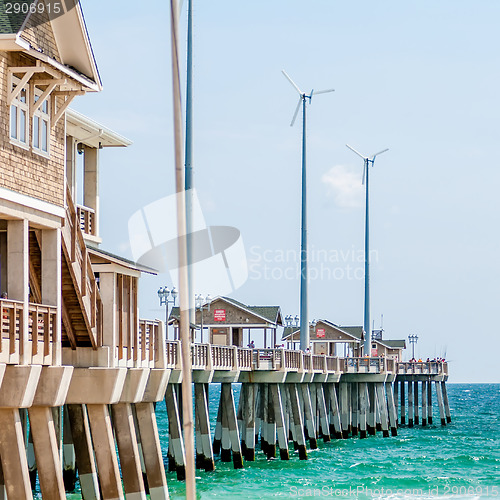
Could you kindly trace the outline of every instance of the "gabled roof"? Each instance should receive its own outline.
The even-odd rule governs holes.
[[[89,254],[101,259],[102,263],[107,263],[116,264],[123,267],[136,271],[143,272],[150,274],[156,275],[158,271],[143,265],[138,264],[130,260],[125,258],[103,250],[99,248],[87,247]]]
[[[334,330],[338,331],[339,334],[343,334],[353,339],[354,342],[359,343],[362,339],[362,335],[363,331],[362,327],[343,327],[331,322],[327,320],[317,320],[315,328],[317,328],[322,324],[327,327]],[[285,327],[282,337],[282,340],[298,341],[297,337],[300,333],[300,327]],[[311,335],[311,341],[318,341],[318,338]],[[310,331],[311,333],[315,330],[310,324]],[[327,339],[323,340],[332,342],[332,339]],[[340,342],[344,342],[344,340],[336,340]],[[358,328],[361,328],[361,332],[358,331]],[[322,339],[319,339],[319,341],[323,341]]]
[[[50,64],[57,68],[64,67],[67,73],[77,73],[85,78],[80,82],[84,83],[86,79],[90,90],[101,90],[101,82],[80,3],[75,0],[74,7],[70,8],[62,15],[57,15],[53,13],[44,13],[47,22],[49,22],[53,33],[60,61],[43,53],[40,47],[36,47],[23,37],[23,28],[29,21],[32,14],[11,14],[6,12],[6,2],[0,2],[0,49],[21,51]],[[33,2],[30,0],[18,0],[28,5]],[[73,2],[64,2],[68,8]]]
[[[364,338],[364,330],[362,326],[340,326],[339,328],[345,332],[358,339],[359,340],[363,340]]]
[[[383,339],[385,340],[376,340],[375,342],[379,343],[384,346],[391,349],[405,349],[406,347],[406,341],[405,339],[399,340],[389,340]]]

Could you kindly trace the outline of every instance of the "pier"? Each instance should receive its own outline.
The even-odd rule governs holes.
[[[281,340],[276,334],[283,325],[280,306],[248,306],[228,297],[216,297],[209,308],[197,311],[191,329],[192,343],[183,352],[179,338],[179,315],[173,310],[166,322],[140,317],[138,283],[142,274],[156,274],[155,270],[101,249],[99,173],[102,148],[128,147],[132,141],[68,107],[75,97],[101,90],[101,84],[79,3],[55,21],[42,11],[11,19],[2,15],[0,46],[0,97],[4,112],[0,119],[0,289],[0,499],[31,500],[38,483],[43,499],[62,499],[79,483],[84,500],[145,499],[148,492],[152,499],[168,499],[167,471],[175,472],[176,481],[186,478],[186,452],[196,452],[196,467],[209,473],[221,462],[232,462],[237,470],[263,453],[268,459],[307,460],[308,451],[330,441],[354,437],[395,436],[401,426],[432,425],[434,413],[443,426],[452,421],[447,394],[448,364],[443,362],[409,363],[401,362],[405,342],[374,336],[369,357],[363,356],[364,331],[361,326],[347,327],[323,319],[311,325],[310,352],[294,349],[299,343],[298,329],[286,324]],[[195,448],[185,444],[182,420],[182,381],[192,374]],[[161,447],[155,409],[165,404],[168,417],[168,450]],[[221,384],[215,427],[212,431],[208,400],[208,384]],[[263,348],[247,348],[259,330],[263,333]],[[241,383],[239,402],[235,402],[233,386]],[[433,390],[439,407],[433,411]],[[191,370],[186,367],[190,354]]]

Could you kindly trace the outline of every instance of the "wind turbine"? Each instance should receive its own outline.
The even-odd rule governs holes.
[[[306,102],[308,98],[310,104],[314,90],[311,90],[309,95],[302,91],[284,70],[281,70],[283,74],[299,94],[299,99],[290,126],[293,126],[302,104],[302,195],[301,204],[302,208],[301,221],[301,281],[300,304],[300,349],[304,351],[309,347],[309,324],[308,317],[307,268],[307,201],[306,197],[307,193],[306,184]],[[334,88],[320,91],[314,93],[316,95],[333,92]]]
[[[364,162],[362,184],[365,184],[365,193],[366,197],[365,206],[365,280],[364,325],[365,336],[364,345],[364,354],[371,355],[371,338],[370,315],[370,296],[369,287],[370,283],[369,274],[369,266],[370,262],[369,249],[369,167],[371,162],[372,167],[377,156],[389,150],[387,148],[370,156],[365,156],[360,153],[349,145],[345,144],[349,149],[362,158]]]

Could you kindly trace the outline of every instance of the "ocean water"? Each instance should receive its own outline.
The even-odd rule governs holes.
[[[216,461],[216,471],[208,473],[197,471],[197,494],[200,499],[268,499],[290,498],[425,499],[438,498],[455,499],[500,498],[500,384],[447,384],[453,422],[442,428],[434,403],[434,425],[425,427],[399,428],[397,437],[383,438],[380,433],[375,437],[364,439],[333,440],[328,443],[319,442],[319,449],[308,451],[309,460],[300,462],[293,450],[290,461],[267,460],[259,450],[255,462],[246,462],[244,469],[234,470],[232,464]],[[166,463],[167,423],[165,405],[160,402],[157,407],[158,425]],[[174,500],[184,498],[184,483],[177,481],[175,473],[167,472],[170,496]],[[210,409],[213,425],[216,415],[220,385],[210,385]],[[82,498],[76,491],[67,498]],[[239,386],[234,386],[235,398],[239,397]]]

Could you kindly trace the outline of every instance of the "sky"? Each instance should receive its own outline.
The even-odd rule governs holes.
[[[384,338],[401,338],[417,334],[416,357],[444,356],[450,361],[451,382],[500,382],[497,359],[500,354],[499,330],[494,320],[498,312],[500,180],[498,158],[500,54],[498,24],[500,4],[497,0],[474,2],[457,0],[381,1],[285,0],[241,2],[215,1],[194,3],[194,154],[195,184],[206,223],[239,228],[248,260],[249,279],[230,296],[250,305],[280,305],[284,315],[299,313],[298,253],[300,246],[300,193],[301,121],[290,127],[298,95],[280,71],[284,69],[304,91],[334,88],[336,92],[315,96],[308,108],[308,211],[310,256],[309,317],[346,325],[363,324],[363,283],[364,207],[361,159],[346,148],[346,142],[367,155],[389,147],[370,170],[371,270],[371,316],[378,328],[383,314]],[[132,258],[127,221],[139,209],[174,192],[171,86],[168,2],[156,0],[144,4],[127,0],[81,1],[104,88],[101,93],[78,98],[71,106],[133,141],[130,148],[101,151],[101,248]],[[168,273],[141,279],[141,317],[164,318],[155,290],[171,283]],[[184,42],[186,35],[186,10],[184,5],[180,30]],[[164,212],[165,224],[175,224],[175,212]]]

